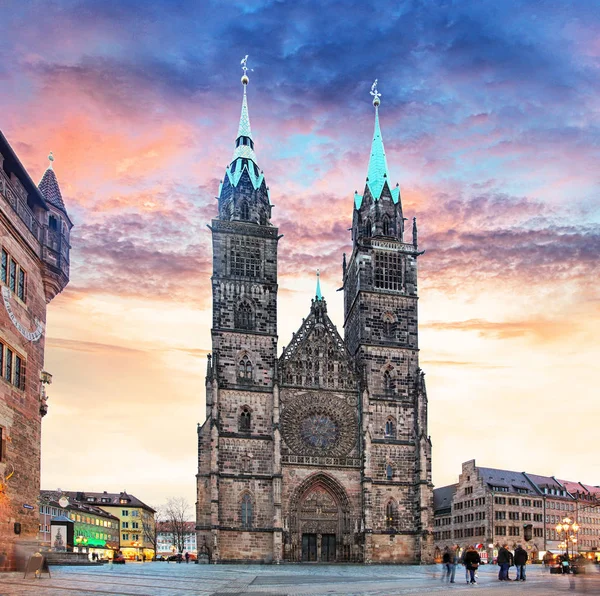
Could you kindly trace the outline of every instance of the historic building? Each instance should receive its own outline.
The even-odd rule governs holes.
[[[69,491],[64,493],[71,504],[80,503],[100,508],[114,516],[119,520],[120,530],[120,549],[125,558],[132,560],[152,560],[156,554],[154,549],[156,532],[155,510],[136,497],[124,491],[119,493],[97,492]]]
[[[491,560],[504,543],[513,548],[520,544],[528,550],[532,559],[539,559],[547,552],[555,554],[565,553],[564,532],[557,529],[566,517],[576,524],[577,531],[570,530],[569,552],[578,552],[592,558],[600,555],[600,488],[546,476],[477,466],[474,459],[463,463],[458,483],[434,489],[434,537],[436,558],[440,559],[445,548],[457,544],[462,547],[472,544],[477,546],[482,558]]]
[[[37,505],[40,489],[41,421],[47,410],[44,385],[50,382],[52,376],[44,371],[44,355],[46,306],[69,282],[69,238],[72,225],[66,210],[51,162],[37,187],[4,136],[0,131],[0,287],[1,291],[0,320],[0,569],[12,570],[37,548],[38,529],[39,523]]]
[[[65,542],[65,548],[71,547],[75,552],[86,552],[91,555],[95,554],[101,559],[112,559],[114,555],[120,548],[119,534],[120,528],[120,519],[95,505],[77,501],[73,499],[66,502],[64,508],[59,501],[65,495],[60,491],[53,491],[41,490],[39,504],[39,534],[40,548],[53,548],[51,525],[53,520],[66,517],[73,522],[73,542],[72,546]]]
[[[198,429],[197,519],[198,549],[208,550],[212,561],[316,561],[427,562],[433,559],[432,526],[431,442],[427,434],[427,397],[418,355],[417,282],[417,228],[413,219],[411,242],[407,242],[399,186],[391,187],[379,121],[379,93],[374,90],[375,127],[364,193],[354,195],[352,226],[353,251],[348,260],[344,254],[342,269],[345,304],[344,338],[331,321],[319,285],[300,327],[278,357],[277,312],[279,230],[273,225],[269,189],[256,157],[247,104],[248,77],[244,73],[241,117],[233,157],[218,192],[218,216],[210,223],[213,245],[213,301],[212,354],[208,358],[206,381],[206,420]]]

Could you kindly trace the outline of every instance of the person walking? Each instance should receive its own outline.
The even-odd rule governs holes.
[[[526,581],[526,566],[528,559],[528,554],[524,548],[519,544],[515,550],[514,555],[514,563],[516,567],[516,581]]]
[[[470,577],[469,584],[476,584],[477,582],[475,576],[475,574],[481,562],[480,556],[473,546],[469,546],[463,558],[465,566],[469,573]]]
[[[190,563],[189,562],[190,556],[189,552],[186,551],[185,556],[186,564]]]
[[[450,565],[451,555],[447,546],[444,551],[442,559],[443,569],[442,578],[442,582],[449,581],[450,577]]]
[[[455,576],[457,564],[459,563],[459,545],[457,544],[452,547],[450,554],[450,583],[455,583]]]
[[[508,549],[506,543],[499,549],[497,559],[497,563],[500,567],[498,577],[499,581],[510,581],[508,575],[508,571],[510,567],[511,563],[512,555]]]

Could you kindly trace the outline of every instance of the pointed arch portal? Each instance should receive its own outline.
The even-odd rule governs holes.
[[[317,473],[307,478],[296,490],[289,501],[289,539],[286,548],[286,559],[293,561],[314,561],[325,562],[348,561],[351,557],[351,541],[350,504],[345,489],[332,477],[323,473]]]

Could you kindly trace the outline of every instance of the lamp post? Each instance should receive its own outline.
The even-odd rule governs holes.
[[[569,558],[569,540],[572,544],[572,555],[574,555],[574,549],[577,542],[577,533],[579,529],[579,526],[576,521],[572,521],[570,518],[566,517],[562,519],[562,523],[557,524],[556,529],[559,538],[561,537],[561,533],[564,533],[564,542],[560,545],[564,544],[566,551],[567,558]]]

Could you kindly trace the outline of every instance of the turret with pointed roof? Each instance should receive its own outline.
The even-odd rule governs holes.
[[[70,231],[73,225],[68,215],[57,178],[53,168],[54,157],[51,151],[48,157],[49,164],[38,185],[38,189],[46,201],[48,208],[48,230],[47,234],[48,246],[47,250],[49,266],[45,278],[45,287],[47,299],[50,300],[66,286],[69,278],[70,258]]]
[[[226,168],[225,176],[219,188],[219,220],[237,220],[266,225],[270,224],[271,210],[268,188],[262,171],[258,166],[250,123],[247,98],[247,87],[249,80],[246,74],[242,77],[243,95],[241,113],[232,161]]]

